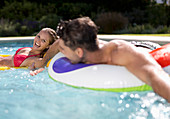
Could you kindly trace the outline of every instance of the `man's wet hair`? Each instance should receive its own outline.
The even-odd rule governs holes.
[[[79,47],[85,49],[89,51],[95,51],[99,49],[97,42],[97,37],[98,29],[94,22],[88,17],[81,17],[83,18],[79,18],[67,21],[62,21],[58,24],[56,32],[59,37],[64,41],[65,45],[69,47],[73,50],[74,50]]]

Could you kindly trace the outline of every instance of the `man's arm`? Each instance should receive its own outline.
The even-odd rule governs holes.
[[[154,91],[155,92],[164,98],[169,102],[170,102],[170,78],[168,74],[164,72],[162,68],[153,58],[149,53],[144,53],[136,51],[132,51],[134,52],[134,57],[131,63],[128,64],[127,63],[126,68],[140,79],[147,84],[151,86]]]
[[[164,98],[169,102],[170,102],[170,78],[169,76],[156,61],[146,50],[142,50],[139,48],[125,41],[119,40],[114,40],[109,43],[112,47],[112,61],[113,65],[119,65],[124,66],[132,73],[141,80],[152,87],[153,90],[158,94]]]

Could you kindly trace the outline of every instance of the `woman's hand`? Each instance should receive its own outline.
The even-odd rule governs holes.
[[[36,75],[41,72],[46,68],[41,68],[35,69],[35,62],[33,62],[31,66],[29,67],[30,71],[31,69],[30,74],[32,76]]]
[[[32,69],[30,72],[31,77],[32,76],[36,75],[44,70],[46,68],[40,68],[33,71]]]

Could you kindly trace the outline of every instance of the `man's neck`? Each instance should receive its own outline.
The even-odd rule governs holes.
[[[88,64],[93,63],[97,64],[101,64],[104,63],[104,65],[107,61],[105,57],[104,56],[103,58],[104,54],[103,50],[99,49],[99,50],[92,52],[86,51],[85,58],[84,56],[83,62],[87,63]]]

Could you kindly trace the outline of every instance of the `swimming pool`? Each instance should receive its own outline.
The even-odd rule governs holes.
[[[14,69],[10,70],[0,71],[0,118],[3,119],[69,119],[67,118],[74,119],[147,119],[170,119],[170,103],[168,103],[162,98],[157,95],[152,91],[138,92],[126,92],[120,93],[97,91],[89,90],[85,89],[81,89],[70,87],[60,83],[56,82],[49,78],[47,69],[41,73],[33,77],[29,75],[29,70],[25,69]],[[32,41],[30,42],[0,42],[0,54],[14,54],[17,49],[21,47],[32,47]]]

